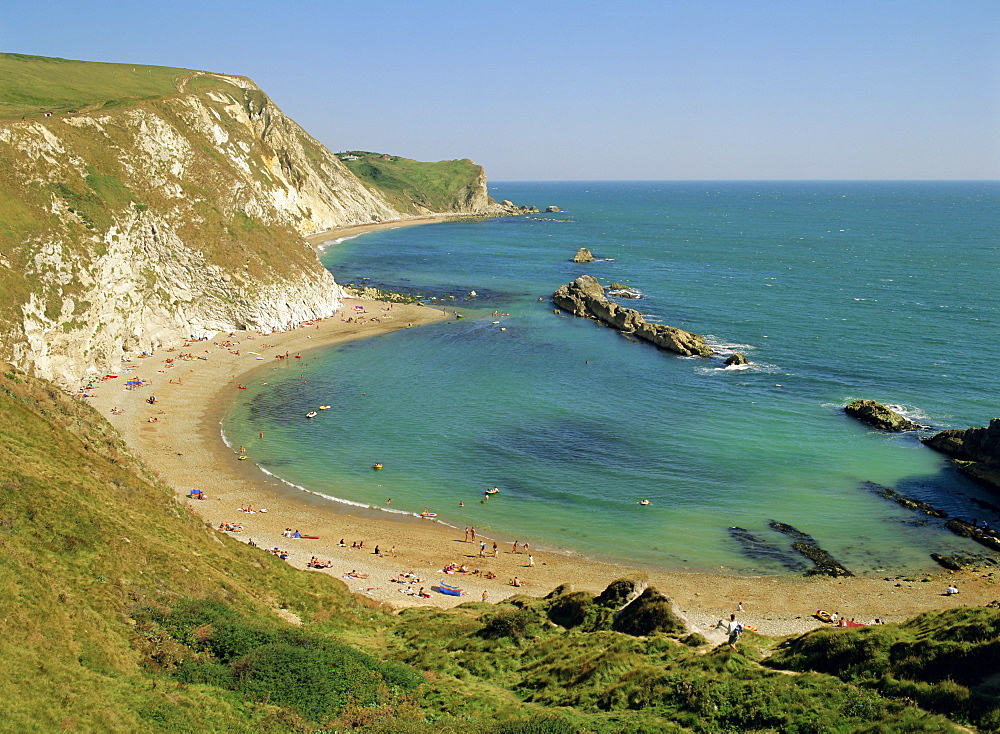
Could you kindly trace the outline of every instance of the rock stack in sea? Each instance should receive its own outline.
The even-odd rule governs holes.
[[[872,400],[857,400],[843,408],[846,414],[868,424],[880,429],[890,431],[901,431],[914,430],[921,427],[886,406]]]
[[[685,356],[695,356],[710,357],[713,352],[705,343],[701,335],[665,325],[648,323],[637,310],[625,308],[608,299],[598,280],[592,276],[583,275],[571,283],[559,287],[553,295],[554,304],[577,316],[588,317],[660,347]]]

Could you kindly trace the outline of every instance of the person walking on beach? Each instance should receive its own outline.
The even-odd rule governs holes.
[[[528,557],[528,567],[534,567],[535,563],[533,557],[533,555],[529,554]]]
[[[486,545],[485,541],[481,541],[481,546],[479,556],[481,557],[485,557],[486,551]]]
[[[730,648],[735,651],[737,650],[736,643],[743,630],[743,625],[736,621],[736,614],[731,614],[729,623],[727,624],[728,642]]]
[[[468,542],[469,540],[469,534],[470,530],[467,526],[465,529],[465,537],[464,542]]]
[[[498,544],[494,541],[492,548],[493,552],[493,557],[496,558],[498,557]]]
[[[518,554],[518,542],[516,539],[513,544],[512,551],[510,551],[514,554]]]

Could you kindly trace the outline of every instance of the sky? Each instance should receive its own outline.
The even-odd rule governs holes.
[[[354,0],[215,1],[28,0],[9,3],[0,16],[0,51],[86,60],[172,66],[244,75],[253,79],[282,110],[333,151],[361,149],[425,160],[469,158],[484,166],[491,181],[650,179],[671,180],[1000,179],[1000,3],[996,0],[574,0],[521,2]]]

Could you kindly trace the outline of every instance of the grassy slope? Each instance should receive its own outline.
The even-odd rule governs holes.
[[[354,602],[340,582],[325,576],[298,573],[274,557],[218,535],[175,503],[169,490],[156,485],[127,454],[112,428],[84,404],[70,400],[55,389],[5,368],[0,384],[0,593],[6,602],[0,621],[0,656],[5,662],[0,675],[0,731],[50,731],[65,726],[106,731],[173,730],[285,731],[268,708],[245,704],[241,699],[180,685],[163,677],[162,668],[177,654],[163,635],[137,624],[146,610],[193,599],[214,599],[270,628],[289,627],[272,610],[286,607],[304,618],[307,628],[333,634],[350,627],[356,639],[362,639],[374,613]]]
[[[826,674],[823,660],[789,666],[804,671],[790,676],[758,665],[777,642],[747,633],[738,655],[688,640],[655,599],[639,619],[662,629],[642,638],[612,630],[624,619],[586,594],[562,594],[546,600],[520,597],[498,606],[470,602],[452,611],[415,608],[395,617],[349,595],[344,585],[328,576],[297,571],[260,550],[220,536],[184,510],[127,453],[111,427],[82,402],[71,400],[50,386],[1,367],[0,388],[0,591],[6,603],[0,621],[1,731],[310,731],[324,725],[374,732],[514,732],[949,731],[952,725],[905,700],[912,691],[880,691]],[[929,615],[910,624],[922,634],[973,641],[991,652],[1000,641],[1000,611],[970,610],[947,620]],[[935,691],[954,697],[954,686],[910,665],[912,684],[925,687],[924,706],[936,708]],[[948,707],[955,717],[988,723],[988,695],[974,710]],[[276,609],[288,609],[304,621],[298,628],[280,619]],[[935,652],[933,669],[958,652],[955,646]],[[851,631],[834,631],[841,644],[864,639]],[[855,661],[856,675],[867,663]]]
[[[374,186],[383,192],[397,209],[405,212],[418,213],[423,209],[439,212],[452,211],[456,203],[456,192],[470,191],[481,171],[480,167],[468,159],[433,162],[422,162],[395,156],[384,158],[382,154],[360,151],[348,151],[337,155],[342,159],[347,155],[359,156],[359,161],[344,160],[345,165],[360,179]]]

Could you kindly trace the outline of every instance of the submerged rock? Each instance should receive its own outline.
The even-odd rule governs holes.
[[[585,248],[580,248],[573,257],[573,263],[589,263],[594,261],[595,259],[589,249]]]
[[[917,511],[932,517],[943,518],[948,517],[948,513],[942,510],[935,508],[927,503],[907,497],[892,489],[878,484],[874,482],[865,482],[861,485],[885,498],[893,501],[905,508]]]
[[[557,306],[578,316],[592,318],[639,339],[684,356],[711,356],[713,350],[705,344],[703,336],[665,325],[648,323],[637,310],[626,308],[606,298],[603,288],[593,276],[585,275],[566,285],[561,286],[553,293],[553,301]]]
[[[890,431],[905,431],[917,429],[921,427],[884,405],[872,400],[858,400],[844,407],[845,414],[880,429]]]
[[[855,575],[840,564],[810,536],[787,524],[772,520],[769,524],[772,529],[797,539],[791,547],[814,563],[814,568],[807,571],[805,575],[827,575],[835,577],[849,577]]]

